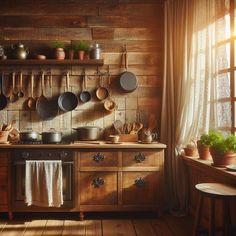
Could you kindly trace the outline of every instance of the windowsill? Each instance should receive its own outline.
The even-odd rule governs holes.
[[[231,180],[236,181],[236,172],[230,171],[225,168],[220,168],[212,166],[212,160],[201,160],[197,157],[191,157],[183,155],[182,156],[182,157],[186,163],[186,164],[194,167],[206,173],[206,175],[213,176],[218,178],[222,178],[222,177],[226,178],[231,181]]]

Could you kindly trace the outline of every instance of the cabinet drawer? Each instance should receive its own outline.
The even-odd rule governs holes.
[[[94,167],[98,166],[105,167],[116,167],[118,164],[117,152],[81,152],[80,155],[80,166],[83,167]]]
[[[139,151],[141,152],[123,152],[122,157],[122,165],[125,167],[148,167],[155,167],[159,166],[163,164],[163,152],[159,151],[155,152],[143,152]]]
[[[7,167],[0,167],[0,196],[1,202],[0,200],[0,205],[7,205],[8,201],[7,198],[8,200],[8,193],[7,195],[8,189],[7,191],[8,185],[8,176]]]
[[[115,172],[81,172],[80,175],[80,204],[83,205],[112,205],[117,204],[118,193],[117,190],[117,173]]]
[[[8,160],[9,156],[8,158],[8,153],[0,153],[0,166],[8,166]]]
[[[123,182],[122,186],[123,190],[123,204],[129,205],[144,204],[155,204],[159,201],[158,194],[160,192],[164,190],[162,189],[161,188],[161,182],[160,177],[158,172],[124,172],[123,175]]]

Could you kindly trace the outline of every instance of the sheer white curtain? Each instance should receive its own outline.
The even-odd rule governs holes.
[[[222,69],[229,67],[229,58],[227,55],[227,47],[224,40],[230,36],[226,26],[229,19],[225,16],[229,7],[228,1],[224,0],[166,0],[165,5],[165,47],[164,74],[161,129],[161,141],[167,144],[168,148],[166,154],[166,171],[167,183],[170,207],[179,210],[185,210],[187,201],[183,166],[178,156],[180,149],[193,138],[210,129],[215,129],[227,127],[231,126],[230,101],[230,82],[228,73],[222,73]]]

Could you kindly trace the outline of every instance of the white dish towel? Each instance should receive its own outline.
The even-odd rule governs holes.
[[[52,160],[46,161],[35,161],[31,160],[26,162],[25,179],[25,202],[28,206],[33,205],[44,207],[60,207],[63,203],[63,191],[62,168],[62,161],[50,161]]]

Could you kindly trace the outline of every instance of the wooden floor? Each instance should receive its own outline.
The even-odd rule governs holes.
[[[36,216],[24,218],[20,217],[12,221],[8,221],[0,220],[0,235],[3,236],[36,236],[40,235],[61,236],[59,235],[68,236],[108,236],[187,236],[191,235],[192,222],[191,218],[178,218],[171,216],[164,216],[157,219],[153,218],[147,218],[141,219],[137,218],[125,219],[121,217],[117,218],[103,219],[89,219],[82,221],[75,219],[58,219],[58,217]]]

